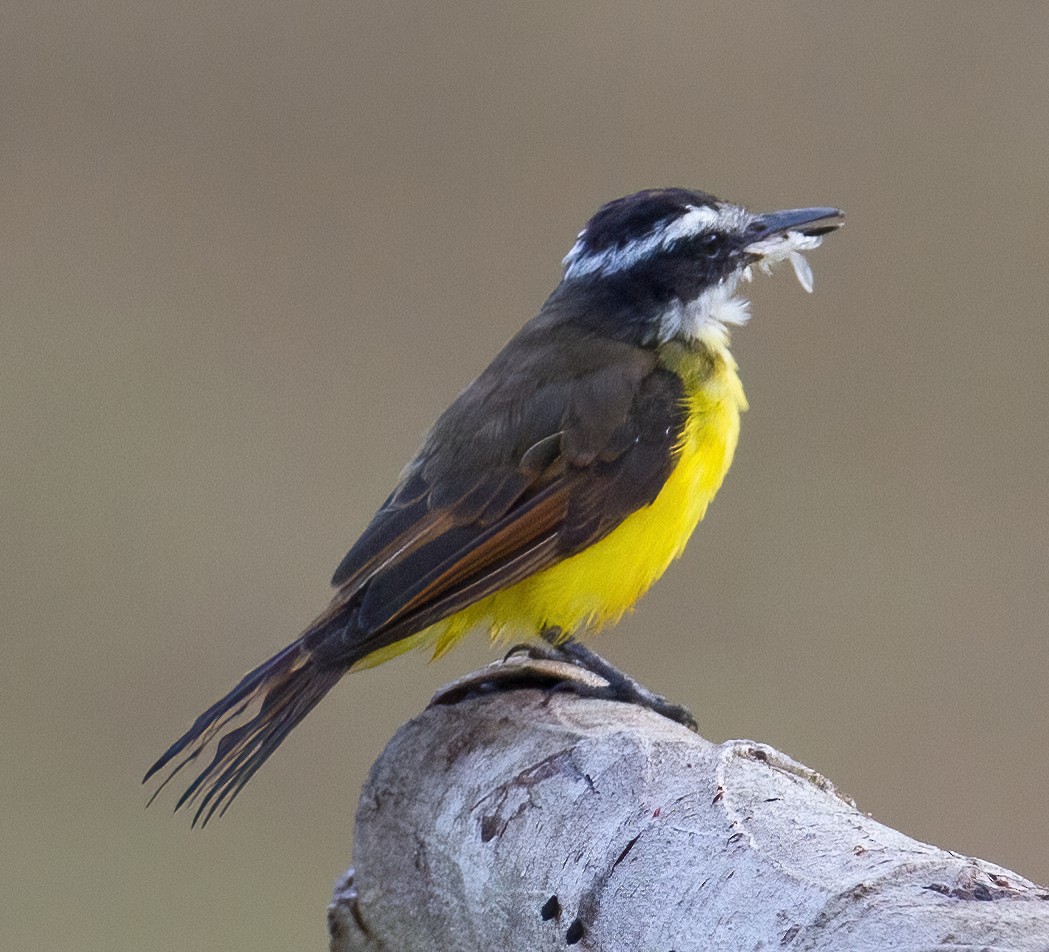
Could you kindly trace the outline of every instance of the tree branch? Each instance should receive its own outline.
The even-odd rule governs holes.
[[[995,865],[922,844],[865,816],[825,778],[769,747],[746,740],[714,744],[647,710],[550,689],[555,682],[592,683],[587,674],[570,666],[514,658],[448,686],[423,713],[398,732],[373,768],[359,802],[354,852],[355,866],[340,883],[329,911],[332,952],[446,952],[450,950],[551,951],[573,945],[589,950],[729,950],[765,948],[839,950],[1040,950],[1049,949],[1049,891]]]

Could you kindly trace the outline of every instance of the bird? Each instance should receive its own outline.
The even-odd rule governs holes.
[[[194,826],[222,813],[290,732],[348,672],[371,667],[418,646],[440,656],[474,628],[493,637],[535,636],[576,663],[601,662],[578,638],[618,621],[680,555],[730,468],[747,402],[730,346],[731,329],[747,322],[750,306],[739,290],[758,271],[789,260],[803,289],[812,292],[812,272],[804,255],[845,220],[836,207],[812,207],[758,214],[697,189],[648,189],[605,203],[589,220],[564,258],[562,278],[539,310],[441,414],[384,503],[333,573],[331,602],[291,644],[246,674],[232,690],[201,714],[150,768],[143,782],[169,768],[159,790],[207,749],[215,753],[182,794],[174,809],[194,805]],[[624,693],[633,682],[605,662],[598,672]]]

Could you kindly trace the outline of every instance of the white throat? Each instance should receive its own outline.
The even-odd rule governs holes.
[[[723,349],[728,346],[730,339],[729,327],[744,325],[749,318],[749,300],[734,294],[740,278],[733,277],[705,290],[696,298],[688,302],[676,301],[660,316],[656,337],[661,344],[674,339],[703,342],[716,349]]]

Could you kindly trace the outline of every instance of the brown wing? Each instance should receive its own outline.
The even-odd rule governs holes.
[[[324,624],[350,611],[354,622],[340,630],[339,653],[354,658],[410,635],[493,592],[555,563],[601,539],[631,513],[653,501],[672,469],[685,415],[680,378],[657,365],[653,352],[577,333],[551,336],[548,330],[540,342],[508,348],[440,419],[402,482],[337,569],[333,581],[339,588]],[[513,365],[499,363],[509,353]]]
[[[277,746],[357,660],[593,543],[656,496],[671,470],[684,419],[680,380],[658,366],[653,352],[593,337],[578,329],[550,326],[543,314],[525,328],[441,418],[397,488],[334,574],[338,592],[330,607],[295,642],[245,676],[233,690],[204,713],[155,763],[146,778],[169,765],[167,781],[215,740],[215,756],[181,796],[178,805],[197,800],[195,820],[203,823],[226,807]]]

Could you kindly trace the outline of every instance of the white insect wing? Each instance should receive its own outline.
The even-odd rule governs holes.
[[[822,236],[810,236],[793,231],[753,243],[746,247],[745,251],[761,256],[757,266],[765,273],[770,273],[775,264],[784,260],[790,260],[799,283],[804,290],[811,293],[814,287],[812,270],[803,252],[814,249],[822,243]]]
[[[803,289],[808,293],[812,293],[814,288],[812,269],[806,258],[799,252],[795,251],[790,254],[789,259],[793,267],[796,278]]]

